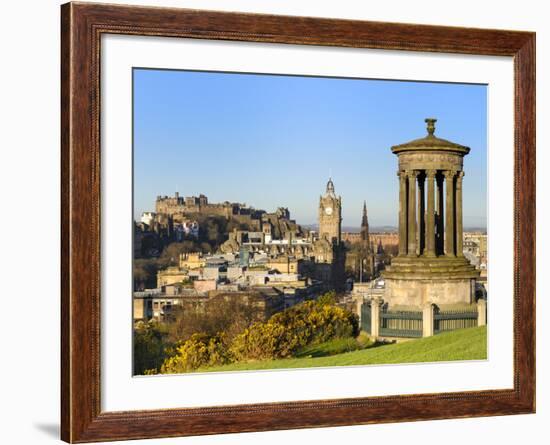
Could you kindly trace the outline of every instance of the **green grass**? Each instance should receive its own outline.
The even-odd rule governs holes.
[[[374,344],[362,336],[357,339],[353,338],[345,338],[337,339],[324,343],[308,346],[300,350],[295,354],[297,358],[313,358],[331,356],[358,350],[364,349],[373,345]]]
[[[432,337],[413,340],[401,343],[378,346],[369,345],[352,339],[341,339],[304,349],[298,353],[299,357],[286,359],[237,363],[223,366],[199,369],[198,372],[213,372],[297,368],[357,365],[389,364],[465,360],[480,360],[487,359],[486,326],[476,328],[463,329],[437,335]]]

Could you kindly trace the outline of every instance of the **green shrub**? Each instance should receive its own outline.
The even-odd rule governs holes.
[[[226,364],[231,361],[228,353],[228,349],[224,342],[224,334],[210,335],[202,333],[195,333],[188,340],[176,346],[172,352],[172,355],[165,360],[161,368],[161,373],[182,373],[192,371],[202,367],[216,366]]]
[[[361,348],[364,348],[373,344],[374,343],[369,334],[368,335],[365,331],[361,331],[356,339]]]

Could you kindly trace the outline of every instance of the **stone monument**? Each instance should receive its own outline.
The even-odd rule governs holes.
[[[470,152],[470,148],[434,136],[436,119],[427,118],[427,135],[423,138],[391,147],[392,152],[398,156],[399,198],[399,253],[383,273],[386,288],[384,299],[389,305],[424,306],[429,303],[442,304],[473,303],[475,299],[475,282],[480,274],[463,255],[462,189],[463,176],[463,158]]]

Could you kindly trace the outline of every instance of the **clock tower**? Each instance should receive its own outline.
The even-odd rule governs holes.
[[[331,179],[328,180],[326,188],[326,193],[320,197],[319,212],[319,237],[337,245],[340,245],[341,239],[341,196],[335,196],[334,185]]]

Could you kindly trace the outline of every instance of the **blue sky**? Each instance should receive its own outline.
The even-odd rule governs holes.
[[[472,148],[464,163],[464,226],[482,227],[486,225],[487,88],[481,85],[246,74],[134,69],[134,216],[139,216],[142,211],[153,210],[156,195],[173,195],[176,190],[183,196],[206,194],[211,202],[227,201],[240,202],[269,211],[281,206],[289,207],[292,217],[302,224],[316,224],[319,195],[323,193],[330,173],[337,193],[342,196],[343,226],[360,226],[363,199],[367,202],[370,226],[397,225],[398,192],[397,157],[391,153],[390,147],[426,135],[424,118],[437,117],[436,135]]]

